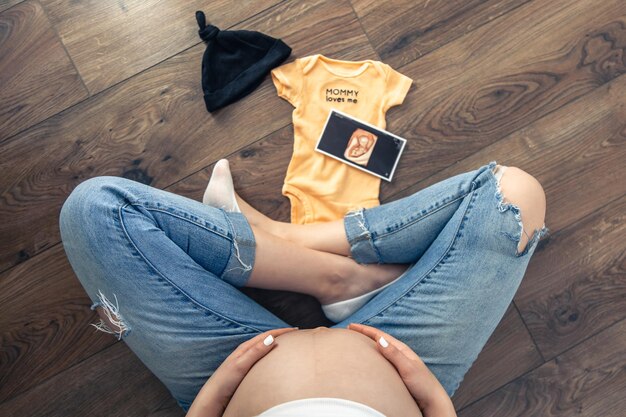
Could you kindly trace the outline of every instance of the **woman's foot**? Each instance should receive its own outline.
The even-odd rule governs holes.
[[[331,321],[338,323],[346,319],[361,308],[379,293],[401,279],[410,267],[410,265],[405,265],[394,264],[390,265],[361,265],[366,267],[365,276],[361,277],[357,277],[357,280],[351,279],[345,280],[345,289],[343,293],[335,292],[335,296],[324,298],[321,302],[321,307],[324,314]],[[368,280],[367,275],[376,271],[376,278]]]
[[[326,305],[354,298],[366,294],[379,288],[395,280],[409,268],[410,264],[359,264],[352,260],[353,264],[345,274],[334,279],[328,287],[327,294],[318,298],[322,305]]]
[[[207,205],[230,211],[240,212],[244,214],[250,223],[262,229],[274,234],[275,230],[274,223],[279,223],[274,221],[257,210],[242,199],[235,191],[228,160],[222,159],[215,164],[210,180],[204,194],[202,202]]]
[[[219,208],[231,212],[241,212],[236,200],[232,178],[227,159],[221,159],[214,166],[210,180],[203,196],[203,203],[207,205]]]
[[[277,237],[310,249],[346,256],[351,254],[351,249],[346,237],[343,219],[333,221],[308,224],[294,224],[272,220],[267,216],[257,210],[241,198],[235,191],[227,159],[221,159],[216,163],[210,180],[203,198],[203,203],[230,211],[242,212],[250,224]]]

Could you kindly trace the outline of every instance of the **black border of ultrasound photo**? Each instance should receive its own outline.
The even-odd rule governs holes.
[[[406,144],[407,140],[336,109],[331,108],[322,131],[315,147],[316,151],[338,160],[353,167],[390,182],[395,172],[398,162]],[[373,151],[366,166],[359,165],[345,158],[344,153],[352,134],[358,127],[378,136]]]

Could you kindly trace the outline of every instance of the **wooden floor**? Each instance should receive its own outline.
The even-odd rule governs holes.
[[[388,111],[388,129],[410,141],[392,183],[382,182],[381,202],[393,201],[443,179],[493,161],[522,168],[538,178],[547,192],[547,225],[553,234],[538,247],[514,301],[453,399],[460,416],[624,416],[626,408],[626,232],[626,8],[623,0],[422,0],[212,1],[102,0],[96,1],[2,0],[0,10],[0,416],[183,416],[166,389],[122,342],[89,326],[97,317],[65,257],[59,238],[58,217],[61,204],[78,183],[97,175],[121,175],[199,200],[216,160],[229,157],[237,189],[243,197],[272,218],[289,221],[289,202],[280,192],[294,142],[290,105],[277,95],[269,77],[251,95],[212,115],[205,111],[200,83],[200,64],[204,46],[198,38],[194,12],[201,8],[219,28],[258,30],[284,40],[294,49],[291,59],[318,53],[345,60],[379,59],[415,80],[404,104]],[[290,323],[305,328],[327,325],[315,299],[306,295],[245,288],[244,292]]]

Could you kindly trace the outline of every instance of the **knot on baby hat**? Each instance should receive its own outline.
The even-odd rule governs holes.
[[[251,93],[263,80],[268,73],[283,62],[291,53],[291,48],[281,40],[255,31],[239,30],[235,31],[221,30],[215,26],[206,24],[206,19],[203,11],[196,11],[196,17],[199,27],[199,36],[207,43],[202,62],[202,85],[206,107],[209,113],[226,106]]]

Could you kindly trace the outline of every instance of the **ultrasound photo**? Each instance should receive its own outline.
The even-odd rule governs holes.
[[[386,180],[390,182],[407,140],[402,138],[342,112],[332,109],[329,114],[324,128],[317,143],[315,150],[361,170]]]
[[[344,153],[344,157],[349,160],[363,166],[366,166],[373,151],[377,138],[377,136],[367,131],[360,128],[357,128],[352,134],[347,147]]]

